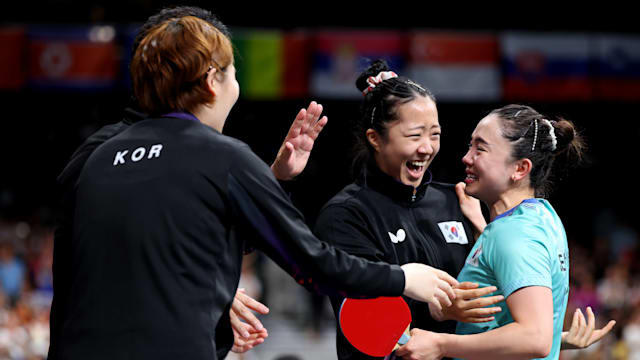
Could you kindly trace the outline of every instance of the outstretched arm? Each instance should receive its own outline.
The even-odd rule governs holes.
[[[470,335],[458,335],[435,333],[418,329],[413,329],[408,343],[397,350],[395,354],[405,359],[439,359],[445,356],[469,359],[500,359],[523,358],[538,358],[547,356],[551,348],[553,336],[553,303],[551,289],[540,286],[529,286],[516,291],[507,298],[508,306],[514,319],[513,323],[482,333]]]
[[[420,301],[449,306],[455,297],[452,289],[458,282],[448,274],[423,264],[406,264],[402,266],[368,261],[335,248],[317,239],[308,228],[301,213],[293,206],[267,166],[246,145],[240,144],[232,154],[232,161],[243,166],[229,167],[226,192],[233,213],[239,224],[253,230],[256,236],[255,246],[293,277],[301,285],[313,291],[331,296],[354,297],[398,296],[402,294]]]

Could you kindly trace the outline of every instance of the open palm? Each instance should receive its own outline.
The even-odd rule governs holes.
[[[610,320],[607,325],[600,329],[595,329],[595,316],[591,308],[587,307],[587,321],[579,308],[575,310],[570,330],[562,333],[562,349],[580,349],[585,348],[598,341],[601,339],[612,329],[616,322],[614,320]]]
[[[315,141],[321,131],[326,124],[328,120],[326,116],[320,118],[323,109],[322,105],[312,101],[307,109],[301,109],[292,124],[279,150],[275,160],[271,167],[274,174],[279,180],[289,180],[300,174],[306,166]]]

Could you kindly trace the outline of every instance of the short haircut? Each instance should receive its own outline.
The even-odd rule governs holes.
[[[231,34],[227,27],[212,13],[208,10],[199,7],[191,6],[178,6],[174,7],[163,8],[162,10],[148,18],[138,31],[133,43],[132,53],[135,53],[142,39],[148,34],[150,30],[166,20],[173,18],[180,18],[186,16],[193,16],[206,21],[215,27],[227,37],[231,38]]]
[[[213,103],[214,98],[207,88],[206,80],[209,68],[213,67],[222,73],[233,61],[233,49],[229,38],[218,29],[207,22],[192,16],[169,19],[150,29],[137,48],[131,64],[131,72],[134,94],[143,110],[151,115],[160,115],[173,111],[184,111],[193,112],[199,104]]]

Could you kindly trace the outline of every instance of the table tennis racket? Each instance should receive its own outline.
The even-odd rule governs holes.
[[[391,353],[401,345],[409,341],[409,326],[411,322],[411,312],[406,302],[400,297],[379,297],[372,299],[345,299],[341,306],[339,314],[339,323],[343,334],[352,345],[361,352],[371,356],[382,357]]]

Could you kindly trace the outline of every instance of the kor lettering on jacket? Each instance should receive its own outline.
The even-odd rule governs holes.
[[[145,147],[139,147],[131,151],[129,149],[118,151],[116,152],[113,163],[113,166],[124,164],[128,161],[137,162],[141,160],[146,157],[148,159],[156,158],[160,157],[161,151],[164,145],[160,144],[155,144],[150,147],[148,151]]]

